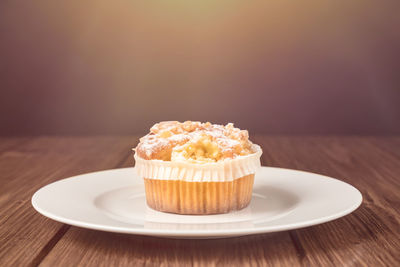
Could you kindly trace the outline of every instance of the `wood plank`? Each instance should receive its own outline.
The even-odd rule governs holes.
[[[124,162],[130,153],[130,148],[136,143],[136,138],[128,137],[40,137],[32,139],[22,146],[14,146],[0,154],[1,187],[0,194],[0,266],[23,266],[31,264],[36,265],[42,260],[64,234],[69,227],[46,218],[38,213],[31,207],[30,198],[37,189],[51,182],[70,176],[86,172],[118,167]]]
[[[75,137],[56,138],[48,137],[34,138],[31,142],[17,149],[3,152],[0,156],[0,168],[4,174],[1,177],[2,186],[0,189],[0,209],[16,200],[15,196],[21,198],[30,196],[37,190],[43,186],[55,180],[91,171],[97,171],[120,165],[131,154],[130,147],[136,142],[136,138],[132,137],[85,137],[81,138]],[[112,162],[107,165],[103,163]],[[112,148],[112,152],[107,150]]]
[[[72,227],[42,262],[41,266],[52,266],[56,265],[67,266],[83,265],[88,266],[110,266],[149,265],[155,266],[166,265],[171,266],[194,265],[235,265],[240,264],[245,266],[254,265],[289,266],[300,265],[298,252],[294,246],[288,232],[225,239],[209,240],[180,240],[149,237],[98,232]],[[134,161],[131,157],[123,165],[131,166]]]
[[[287,234],[281,233],[224,239],[202,240],[168,239],[101,232],[72,227],[42,262],[41,266],[140,266],[144,265],[157,266],[182,266],[192,265],[196,266],[213,265],[240,265],[244,266],[257,265],[286,266],[295,266],[299,264],[294,246],[287,246],[291,241]]]
[[[6,151],[22,145],[25,143],[30,142],[28,141],[32,139],[28,137],[0,137],[0,153],[3,153],[1,152]]]
[[[332,222],[291,232],[294,241],[304,252],[303,263],[307,265],[328,265],[332,266],[353,265],[375,266],[380,265],[395,265],[399,262],[400,240],[399,214],[397,210],[399,206],[399,181],[398,177],[400,162],[394,153],[389,153],[372,144],[369,138],[351,137],[334,138],[330,137],[317,138],[297,137],[281,137],[279,138],[263,138],[262,144],[264,148],[268,147],[267,151],[270,164],[282,167],[300,169],[320,173],[339,178],[354,185],[362,192],[364,199],[362,206],[354,213]]]
[[[224,264],[291,266],[301,265],[312,266],[362,265],[369,266],[395,265],[400,261],[399,186],[400,160],[398,155],[400,137],[327,137],[255,136],[254,141],[261,144],[264,150],[263,160],[270,166],[300,169],[332,176],[355,185],[365,197],[362,206],[352,214],[329,223],[294,231],[219,240],[177,240],[108,233],[66,226],[49,220],[33,211],[29,200],[32,193],[42,186],[57,179],[85,172],[118,166],[133,166],[133,160],[125,150],[135,145],[134,138],[93,137],[83,138],[35,138],[22,146],[8,145],[0,153],[0,183],[0,266],[40,264],[44,266],[87,265],[97,266],[128,265],[215,265]]]
[[[384,137],[386,138],[378,137],[373,137],[369,138],[368,142],[378,147],[382,150],[396,158],[400,158],[400,137],[395,136],[392,136],[388,137]]]

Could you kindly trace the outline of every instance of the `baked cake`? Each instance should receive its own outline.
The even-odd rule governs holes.
[[[224,126],[215,124],[187,121],[182,123],[175,121],[168,121],[155,124],[147,135],[141,138],[135,150],[136,171],[144,180],[147,205],[156,210],[181,214],[209,214],[224,213],[245,208],[250,202],[251,198],[255,172],[260,165],[261,148],[250,141],[247,131],[236,128],[230,123]]]

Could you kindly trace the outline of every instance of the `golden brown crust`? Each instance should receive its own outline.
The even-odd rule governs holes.
[[[231,181],[221,182],[190,182],[179,180],[170,180],[144,179],[145,184],[146,198],[147,204],[152,208],[159,211],[182,214],[194,214],[199,215],[225,213],[235,210],[239,210],[248,206],[251,200],[254,180],[254,173]]]
[[[249,140],[247,131],[236,128],[230,123],[225,126],[216,124],[187,121],[182,123],[175,121],[168,121],[155,124],[150,130],[150,133],[140,139],[140,142],[136,148],[136,152],[140,158],[149,160],[154,159],[167,161],[174,160],[190,160],[194,162],[213,162],[226,159],[231,159],[241,155],[247,155],[255,152],[253,145]]]

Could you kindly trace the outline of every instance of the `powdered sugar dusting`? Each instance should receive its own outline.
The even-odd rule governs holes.
[[[136,150],[139,156],[145,159],[158,159],[167,161],[171,160],[171,154],[177,155],[178,151],[182,150],[183,147],[187,147],[191,145],[198,145],[199,142],[206,142],[213,147],[213,156],[206,154],[202,155],[202,159],[208,159],[216,161],[235,158],[239,156],[251,154],[255,152],[252,142],[248,138],[248,132],[234,127],[232,123],[229,123],[225,126],[216,124],[187,121],[182,123],[175,121],[164,121],[156,124],[152,127],[149,134],[141,138]],[[172,160],[182,159],[181,155],[172,157]]]

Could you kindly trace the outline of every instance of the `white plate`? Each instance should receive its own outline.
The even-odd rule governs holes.
[[[40,189],[32,196],[32,205],[40,213],[54,220],[68,224],[81,227],[112,232],[182,238],[204,238],[227,237],[280,231],[294,229],[318,224],[333,220],[348,214],[355,210],[362,203],[362,195],[357,189],[346,183],[326,176],[300,171],[267,167],[262,167],[256,175],[251,205],[240,211],[227,214],[215,215],[180,215],[158,212],[146,206],[143,180],[135,175],[134,168],[117,169],[91,173],[77,176],[55,182]]]

